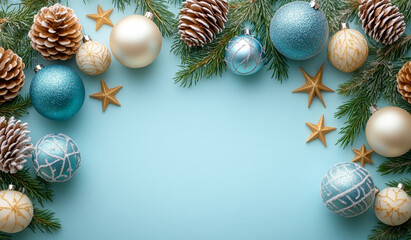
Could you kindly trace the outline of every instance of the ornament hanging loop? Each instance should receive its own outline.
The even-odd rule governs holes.
[[[371,113],[372,114],[374,114],[377,110],[378,112],[379,108],[376,104],[372,104],[369,108],[369,109]]]
[[[315,1],[317,0],[312,0],[310,3],[310,7],[315,8],[313,9],[318,10],[320,6],[320,4]]]

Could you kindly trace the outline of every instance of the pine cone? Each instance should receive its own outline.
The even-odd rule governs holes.
[[[59,4],[56,4],[50,7],[43,7],[37,15],[35,15],[33,24],[29,33],[29,37],[31,38],[31,46],[39,52],[46,60],[66,60],[72,57],[77,51],[81,44],[83,36],[81,30],[82,28],[77,17],[71,8],[63,6]]]
[[[397,88],[400,93],[401,94],[403,99],[409,101],[407,102],[411,103],[411,61],[408,62],[404,64],[404,65],[398,73],[397,76]]]
[[[216,34],[221,32],[224,28],[227,19],[228,3],[226,0],[188,0],[183,3],[184,7],[180,10],[179,33],[181,38],[189,47],[198,46],[202,46],[211,42],[215,38]]]
[[[7,173],[15,173],[19,170],[23,169],[26,158],[30,157],[33,150],[33,146],[30,142],[30,137],[26,136],[30,133],[27,129],[29,125],[26,123],[22,124],[20,120],[16,121],[13,116],[7,121],[4,117],[0,117],[0,171]]]
[[[23,71],[25,67],[25,65],[20,57],[11,50],[4,51],[6,50],[0,47],[0,104],[13,99],[17,96],[19,92],[22,88],[25,83],[25,75]]]
[[[406,25],[403,14],[399,11],[398,7],[393,5],[389,0],[364,0],[360,3],[358,14],[362,22],[362,26],[366,33],[370,36],[376,41],[386,45],[388,45],[396,41],[405,31]]]

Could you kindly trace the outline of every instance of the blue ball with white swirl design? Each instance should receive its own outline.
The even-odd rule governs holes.
[[[325,46],[327,42],[329,34],[328,22],[324,13],[318,9],[314,9],[308,2],[296,1],[287,4],[278,9],[271,21],[270,28],[270,37],[276,49],[283,55],[288,58],[296,60],[303,60],[311,58],[318,54]]]
[[[225,57],[224,61],[226,62],[227,66],[233,73],[244,76],[251,75],[259,71],[263,66],[265,62],[266,56],[266,52],[264,46],[259,38],[252,35],[246,34],[235,36],[235,37],[229,41],[225,49]]]
[[[373,180],[369,172],[364,168],[357,164],[350,162],[344,162],[335,165],[327,172],[323,178],[321,185],[321,195],[324,205],[335,214],[348,218],[357,216],[365,212],[373,203],[375,196],[375,188]]]

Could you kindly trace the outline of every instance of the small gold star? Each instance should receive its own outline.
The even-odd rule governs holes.
[[[318,138],[326,147],[327,145],[325,135],[330,132],[336,130],[336,128],[334,127],[328,127],[324,126],[324,115],[322,115],[319,121],[315,126],[315,124],[306,122],[306,124],[310,129],[312,132],[307,141],[306,140],[307,143],[312,141],[313,140]]]
[[[109,17],[111,14],[113,10],[114,9],[107,10],[109,11],[104,11],[100,5],[98,5],[98,10],[97,14],[87,14],[86,16],[96,21],[96,31],[104,24],[111,26],[113,26],[113,24]]]
[[[363,144],[360,150],[358,150],[353,148],[352,150],[355,154],[355,156],[352,162],[360,162],[363,168],[366,162],[367,163],[373,164],[373,162],[371,158],[371,154],[375,151],[371,150],[368,151],[367,149],[366,149],[364,144]]]
[[[112,88],[108,88],[106,84],[102,78],[101,81],[101,92],[90,95],[90,97],[97,99],[101,101],[102,101],[102,107],[103,111],[105,111],[109,103],[120,106],[121,105],[117,99],[116,99],[115,95],[122,87],[123,86],[119,86]]]
[[[314,97],[317,96],[325,107],[327,107],[326,106],[322,97],[321,92],[322,91],[334,92],[333,90],[322,84],[323,69],[325,64],[324,62],[321,66],[321,67],[317,73],[314,77],[312,77],[306,73],[303,69],[299,67],[300,71],[303,73],[305,80],[305,84],[299,88],[295,89],[297,90],[292,91],[292,93],[301,92],[305,92],[309,94],[308,108],[310,108],[310,106]]]

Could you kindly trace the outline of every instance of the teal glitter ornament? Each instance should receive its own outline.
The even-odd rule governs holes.
[[[63,134],[51,134],[45,136],[37,142],[34,152],[32,154],[32,160],[34,168],[38,176],[39,176],[48,182],[64,182],[70,180],[75,175],[79,168],[81,163],[81,157],[79,148],[71,138]]]
[[[376,191],[373,180],[369,172],[364,168],[352,162],[345,162],[334,165],[324,176],[321,185],[321,196],[325,206],[331,210],[335,214],[348,218],[358,216],[367,210],[372,204],[374,200]]]
[[[303,60],[311,58],[318,54],[326,45],[327,43],[329,32],[328,23],[324,13],[318,9],[319,5],[313,0],[311,3],[299,1],[295,1],[287,4],[278,9],[271,21],[270,28],[270,37],[276,49],[283,55],[288,58],[296,60]]]
[[[234,73],[240,75],[251,75],[257,72],[261,69],[265,62],[266,56],[266,51],[264,46],[260,39],[250,34],[249,29],[244,29],[243,35],[236,36],[230,40],[225,48],[225,57],[224,61],[226,62],[228,68]]]
[[[76,72],[65,66],[59,65],[44,67],[38,64],[35,69],[36,74],[30,85],[30,95],[33,107],[43,116],[52,120],[67,120],[73,117],[82,107],[85,97],[85,91],[83,81]]]

